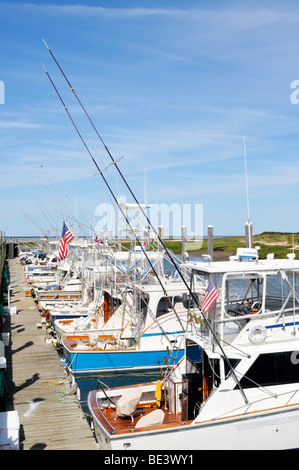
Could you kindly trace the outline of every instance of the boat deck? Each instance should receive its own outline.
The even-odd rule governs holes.
[[[97,403],[96,397],[96,393],[92,392],[90,395],[90,405],[94,414],[103,427],[112,435],[121,434],[125,434],[134,430],[137,423],[141,416],[148,414],[158,407],[153,403],[138,407],[134,415],[134,419],[128,418],[118,418],[116,414],[116,407],[111,406],[110,408],[100,410]],[[182,418],[181,413],[175,414],[162,407],[165,414],[163,423],[161,425],[149,426],[145,428],[140,428],[137,430],[147,429],[145,430],[158,429],[164,429],[185,426],[191,423],[193,420],[187,420],[183,421]]]
[[[11,306],[17,306],[17,315],[5,315],[5,331],[11,331],[11,339],[10,344],[5,350],[7,362],[7,368],[4,374],[8,390],[4,400],[5,411],[18,410],[20,425],[20,450],[97,450],[98,447],[89,424],[74,394],[64,395],[70,390],[65,387],[65,373],[57,353],[52,344],[46,341],[45,327],[41,323],[40,314],[32,297],[23,295],[26,286],[23,268],[17,259],[9,260],[12,293],[11,300]]]

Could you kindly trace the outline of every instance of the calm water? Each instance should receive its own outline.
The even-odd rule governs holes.
[[[101,390],[101,387],[98,383],[99,380],[104,384],[110,388],[135,384],[150,382],[155,381],[162,378],[160,370],[155,373],[151,372],[129,373],[125,373],[115,372],[109,376],[92,375],[78,376],[76,378],[76,383],[80,390],[81,406],[84,413],[89,413],[87,405],[87,399],[89,391],[97,389]]]

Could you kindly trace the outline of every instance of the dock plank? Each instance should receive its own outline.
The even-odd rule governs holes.
[[[17,259],[11,259],[9,262],[12,292],[11,306],[17,306],[17,314],[5,316],[4,331],[10,331],[11,335],[10,345],[6,349],[7,369],[4,374],[8,389],[5,399],[5,405],[6,411],[17,410],[20,422],[20,450],[97,450],[98,447],[89,424],[85,418],[80,405],[75,395],[63,396],[68,390],[65,384],[66,375],[57,353],[52,344],[45,341],[46,333],[44,324],[40,329],[40,315],[35,303],[31,296],[26,296],[24,292],[26,288],[24,269]]]

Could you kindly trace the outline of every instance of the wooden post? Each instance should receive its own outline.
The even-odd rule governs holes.
[[[118,250],[121,251],[122,249],[121,241],[122,233],[122,229],[118,229]]]
[[[162,225],[158,227],[158,231],[160,239],[163,241],[164,237],[164,228]]]
[[[182,231],[182,258],[184,263],[186,263],[188,261],[187,244],[187,226],[183,225],[181,229]]]
[[[212,262],[213,260],[213,227],[214,226],[210,225],[207,227],[208,231],[208,254],[210,257]]]

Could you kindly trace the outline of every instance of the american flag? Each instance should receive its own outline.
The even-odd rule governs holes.
[[[208,312],[208,311],[213,304],[219,297],[218,293],[213,282],[212,278],[210,278],[208,284],[202,308],[203,311]]]
[[[58,261],[60,261],[68,256],[68,247],[67,245],[74,239],[74,235],[73,234],[69,229],[65,222],[63,222],[63,226],[62,231],[60,243],[58,257]]]

